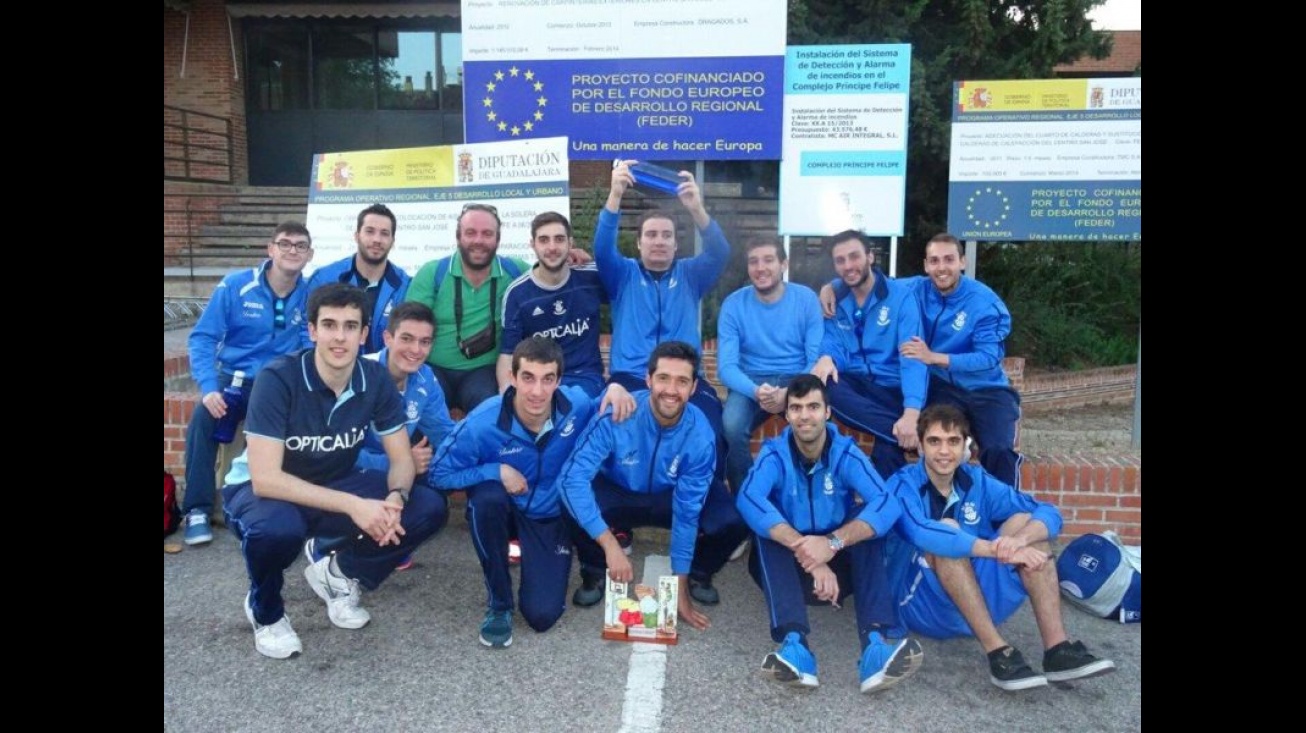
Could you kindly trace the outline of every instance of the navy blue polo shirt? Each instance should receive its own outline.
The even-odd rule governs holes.
[[[246,434],[278,440],[284,443],[283,471],[318,485],[325,485],[347,476],[353,469],[369,427],[382,436],[404,428],[406,418],[401,397],[384,365],[372,360],[358,358],[349,385],[339,397],[323,382],[316,369],[313,347],[271,360],[259,374],[251,394],[245,426]]]

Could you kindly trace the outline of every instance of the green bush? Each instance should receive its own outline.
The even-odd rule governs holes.
[[[979,278],[1003,297],[1013,317],[1013,332],[1007,343],[1007,354],[1025,357],[1029,366],[1047,369],[1079,369],[1135,363],[1141,324],[1141,243],[1019,243],[983,245],[979,254]]]

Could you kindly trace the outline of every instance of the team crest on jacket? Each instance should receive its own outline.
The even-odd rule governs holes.
[[[826,473],[824,480],[823,493],[828,496],[833,495],[834,493],[834,485],[832,477],[829,473]]]
[[[670,479],[677,479],[679,464],[682,456],[678,454],[674,457],[667,470],[667,474]]]
[[[407,403],[406,414],[408,419],[413,420],[417,419],[419,415],[419,408],[416,401],[410,401]]]
[[[638,451],[632,450],[620,459],[620,465],[625,466],[634,466],[639,465]]]
[[[569,418],[559,433],[560,437],[566,438],[570,436],[575,430],[574,418]]]
[[[563,302],[561,299],[553,301],[553,315],[563,315],[567,312]]]
[[[889,314],[890,310],[888,306],[884,306],[880,309],[876,324],[879,326],[887,326],[890,322]]]
[[[960,513],[964,524],[971,525],[978,524],[980,517],[975,505],[971,502],[967,501],[962,505]]]
[[[383,311],[383,317],[390,317],[393,306],[393,301],[388,301]]]
[[[965,310],[958,313],[953,322],[952,327],[955,331],[962,331],[966,324],[967,316]]]

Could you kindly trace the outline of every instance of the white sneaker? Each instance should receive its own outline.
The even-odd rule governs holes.
[[[283,614],[281,618],[271,625],[263,626],[256,623],[250,602],[250,597],[248,593],[244,601],[245,614],[254,629],[255,646],[257,651],[267,657],[278,659],[285,659],[302,653],[302,643],[291,625],[287,615]]]
[[[745,555],[751,543],[751,538],[746,538],[733,550],[728,559],[731,562],[736,561]]]
[[[357,629],[366,625],[370,620],[370,613],[359,605],[361,592],[358,582],[352,579],[335,577],[330,571],[331,555],[306,566],[305,576],[311,588],[320,598],[326,602],[329,619],[337,627],[349,629]]]

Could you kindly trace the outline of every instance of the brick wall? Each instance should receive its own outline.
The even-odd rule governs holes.
[[[238,23],[229,21],[223,0],[192,0],[189,13],[163,7],[164,45],[163,74],[164,104],[215,115],[230,120],[233,151],[232,179],[234,183],[246,183],[248,179],[248,153],[243,86],[244,72],[233,64],[233,46],[239,61],[243,44]],[[185,52],[183,74],[183,47]]]
[[[1065,521],[1063,542],[1085,533],[1114,529],[1127,543],[1140,544],[1142,540],[1141,521],[1141,459],[1127,456],[1078,455],[1026,455],[1021,470],[1022,489],[1032,492],[1039,499],[1059,506]],[[200,397],[196,393],[164,392],[164,468],[174,474],[184,491],[184,444],[186,427]],[[164,353],[165,380],[187,375],[190,364],[182,346]],[[779,434],[786,425],[781,417],[773,416],[754,433],[751,448],[755,454],[763,441]],[[715,341],[705,342],[704,367],[708,379],[716,383]],[[839,425],[841,432],[855,438],[862,449],[869,455],[874,438]],[[1023,359],[1009,358],[1004,364],[1013,380],[1018,376],[1023,386]],[[1096,379],[1098,370],[1082,373],[1084,380]],[[601,339],[605,361],[609,337],[604,335]],[[1065,375],[1063,384],[1068,384],[1073,376]],[[718,383],[718,392],[725,393]]]

